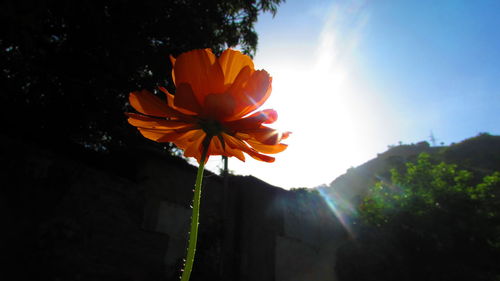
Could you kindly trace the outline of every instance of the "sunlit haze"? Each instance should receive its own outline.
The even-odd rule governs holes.
[[[496,112],[500,107],[498,95],[500,75],[498,55],[487,53],[500,49],[499,34],[492,21],[479,26],[474,20],[489,21],[494,14],[481,14],[490,10],[499,10],[483,3],[483,7],[469,7],[471,2],[441,1],[439,6],[430,1],[393,5],[393,1],[289,1],[280,7],[275,18],[267,14],[260,17],[257,27],[259,46],[254,60],[256,68],[267,70],[273,78],[273,93],[263,107],[276,109],[280,118],[272,127],[294,133],[285,141],[289,146],[285,152],[276,155],[276,161],[271,164],[255,161],[248,156],[245,164],[236,159],[229,160],[229,169],[236,174],[253,175],[269,183],[283,188],[310,187],[327,184],[350,168],[372,159],[390,145],[400,142],[411,143],[428,140],[432,131],[439,143],[457,142],[482,132],[500,133],[500,120]],[[483,45],[488,47],[485,53],[477,53],[477,60],[485,60],[486,70],[476,69],[477,61],[460,56],[468,56],[480,51]],[[220,157],[211,157],[208,169],[217,170],[221,165]],[[467,44],[459,50],[451,44]],[[476,36],[479,29],[485,34]],[[460,34],[455,29],[466,30]]]

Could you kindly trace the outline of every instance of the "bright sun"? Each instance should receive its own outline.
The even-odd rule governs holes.
[[[251,174],[271,184],[285,188],[298,187],[312,187],[329,183],[337,176],[342,174],[349,168],[374,157],[371,153],[378,150],[374,146],[373,139],[380,137],[380,125],[384,122],[380,104],[369,90],[356,68],[356,46],[359,39],[358,28],[351,34],[341,34],[337,19],[333,18],[326,22],[313,53],[300,52],[283,61],[283,56],[276,56],[281,50],[275,50],[275,54],[268,53],[256,57],[255,64],[257,68],[267,70],[273,78],[273,91],[269,99],[260,109],[272,108],[278,111],[279,119],[272,127],[285,131],[291,131],[292,135],[286,141],[288,149],[276,156],[276,163],[267,164],[255,161],[248,156],[246,164],[231,158],[229,168],[238,174]],[[212,166],[220,166],[220,161],[212,160]]]

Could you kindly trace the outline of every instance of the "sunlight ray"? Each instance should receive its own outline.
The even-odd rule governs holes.
[[[356,210],[349,201],[343,199],[337,193],[329,194],[322,189],[323,188],[318,188],[319,193],[325,202],[332,212],[337,218],[348,233],[350,237],[354,237],[354,233],[353,233],[351,225],[352,221],[351,218],[357,215],[357,211]]]

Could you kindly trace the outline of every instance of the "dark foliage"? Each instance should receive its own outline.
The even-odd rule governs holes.
[[[229,46],[238,46],[247,53],[254,54],[257,44],[257,35],[253,27],[259,13],[268,11],[274,14],[282,0],[225,0],[105,1],[19,1],[8,0],[0,2],[0,101],[3,107],[4,132],[61,147],[69,143],[78,143],[94,150],[108,150],[112,147],[129,145],[140,140],[135,131],[127,127],[123,113],[127,108],[127,97],[129,92],[143,88],[153,90],[160,84],[171,89],[169,55],[175,55],[194,48],[211,48],[218,52]]]
[[[482,177],[474,176],[471,172],[458,169],[456,165],[433,162],[429,155],[421,154],[416,163],[407,163],[405,171],[393,170],[391,183],[380,182],[373,188],[360,206],[360,217],[357,222],[359,235],[355,241],[345,244],[339,251],[336,267],[341,280],[497,280],[500,276],[500,203],[500,172]]]

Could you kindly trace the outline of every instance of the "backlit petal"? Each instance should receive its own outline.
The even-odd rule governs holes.
[[[168,106],[174,109],[187,115],[196,115],[200,113],[201,107],[198,102],[189,84],[184,83],[177,87],[176,95],[171,94],[167,89],[163,87],[159,87],[160,90],[166,94],[167,98],[167,102]]]
[[[234,130],[251,129],[255,129],[259,128],[263,124],[269,124],[275,122],[277,119],[277,112],[272,109],[267,109],[255,113],[245,118],[232,121],[225,123],[225,126]]]
[[[138,130],[144,137],[157,142],[172,142],[186,134],[187,132],[183,131],[181,132],[177,132],[173,130],[150,129],[144,128],[140,128],[139,126]]]
[[[288,138],[291,133],[292,135],[292,132],[288,131],[286,132],[282,132],[282,133],[281,139],[284,140],[282,139],[286,139]]]
[[[236,157],[240,160],[244,162],[245,158],[241,150],[235,149],[234,149],[230,146],[226,144],[225,143],[226,142],[224,138],[223,139],[224,141],[224,145],[221,141],[219,137],[213,137],[209,146],[208,151],[208,155],[220,155],[230,157]]]
[[[218,137],[213,137],[209,145],[207,153],[209,154],[207,155],[224,155],[225,153],[224,147]]]
[[[226,153],[222,155],[229,157],[233,157],[233,156],[239,159],[240,161],[245,162],[245,157],[241,150],[232,148],[231,146],[227,145],[225,145],[225,151]]]
[[[201,160],[203,147],[203,142],[206,137],[206,135],[202,130],[195,132],[189,139],[187,138],[180,141],[179,144],[176,143],[177,146],[183,149],[184,149],[184,156],[187,157],[194,157],[200,164]],[[207,162],[208,158],[208,156],[206,160]]]
[[[258,141],[263,144],[271,145],[275,145],[279,143],[282,139],[283,138],[282,134],[278,131],[274,129],[263,126],[259,127],[261,128],[255,129],[248,129],[242,130],[238,133],[243,133]]]
[[[175,70],[175,65],[176,59],[171,55],[169,56],[171,63],[172,67],[171,76],[172,74],[172,79],[174,82],[175,85],[175,73],[174,68]]]
[[[146,89],[141,91],[131,92],[129,96],[129,101],[132,107],[141,113],[148,115],[162,117],[170,117],[171,115],[168,110],[165,102],[148,91]]]
[[[206,49],[202,50],[195,50],[181,54],[180,56],[176,58],[173,70],[174,74],[174,82],[176,86],[178,86],[184,83],[190,84],[195,96],[199,104],[204,104],[204,100],[207,95],[211,93],[222,93],[224,90],[224,76],[221,68],[215,56],[210,49]]]
[[[190,85],[191,84],[181,83],[181,84],[177,86],[176,93],[174,97],[174,103],[175,107],[180,108],[182,108],[194,113],[200,113],[201,111],[201,107],[197,100],[193,91]]]
[[[229,145],[231,148],[238,149],[246,153],[253,158],[260,161],[269,162],[274,162],[275,158],[270,156],[264,155],[259,153],[254,149],[250,147],[242,141],[236,138],[231,136],[224,133],[222,135],[227,145]]]
[[[217,120],[225,120],[233,116],[234,112],[235,102],[232,96],[227,94],[210,94],[205,98],[205,103],[203,109],[203,117],[209,118]]]
[[[193,130],[188,133],[175,141],[176,146],[180,148],[185,150],[192,143],[196,141],[200,138],[204,138],[206,134],[203,130],[199,129],[200,130]]]
[[[172,68],[174,68],[176,60],[172,55],[169,56],[172,66]]]
[[[250,113],[259,107],[267,100],[271,93],[272,89],[271,82],[272,84],[272,79],[267,72],[263,70],[259,70],[254,72],[244,87],[230,92],[230,93],[235,99],[237,101],[235,109],[235,114],[234,119],[239,118],[244,116]]]
[[[232,93],[238,93],[244,90],[250,78],[254,72],[249,66],[244,66],[246,67],[242,68],[230,86],[228,87],[227,92]]]
[[[159,117],[175,118],[176,119],[192,120],[193,118],[168,106],[169,105],[151,93],[145,90],[139,92],[134,92],[130,93],[129,98],[130,104],[139,112],[147,115]]]
[[[164,120],[150,117],[139,114],[131,113],[126,113],[127,116],[129,116],[128,121],[131,125],[142,128],[159,129],[164,129],[168,130],[184,128],[189,127],[193,127],[193,123],[187,123],[182,121],[174,120]]]
[[[250,57],[241,53],[241,52],[230,49],[226,49],[219,58],[219,62],[223,72],[224,76],[224,81],[225,85],[233,83],[239,74],[242,69],[246,67],[253,72],[254,68],[254,64]]]
[[[254,140],[246,140],[247,143],[253,148],[258,151],[262,153],[271,154],[275,154],[283,151],[287,148],[286,144],[279,143],[275,145],[266,145]]]
[[[160,86],[159,89],[160,90],[165,93],[165,94],[167,98],[167,102],[168,106],[177,110],[174,105],[174,95],[169,92],[166,88]]]

